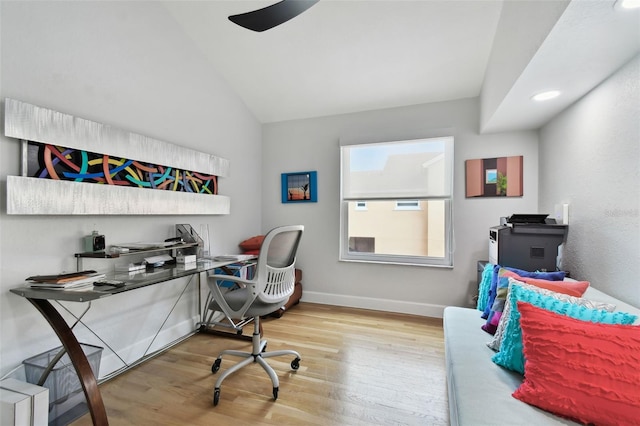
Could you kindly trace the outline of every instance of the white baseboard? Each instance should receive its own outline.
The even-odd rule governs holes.
[[[323,293],[304,290],[301,301],[306,302],[348,307],[409,314],[437,318],[442,318],[445,306],[421,303],[356,296],[342,295]]]

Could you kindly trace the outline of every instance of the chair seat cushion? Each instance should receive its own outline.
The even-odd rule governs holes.
[[[231,309],[235,311],[239,310],[244,304],[249,296],[249,288],[240,288],[238,289],[234,289],[224,293],[223,297]],[[277,303],[265,303],[259,300],[255,300],[252,305],[247,311],[244,318],[267,315],[283,306],[286,301],[284,301]],[[214,299],[209,305],[209,309],[219,311],[223,311],[222,309]]]

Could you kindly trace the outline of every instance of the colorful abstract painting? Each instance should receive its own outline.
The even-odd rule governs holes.
[[[75,149],[28,141],[28,162],[27,173],[29,177],[110,185],[135,187],[178,192],[185,192],[207,194],[218,194],[218,176],[211,175],[160,165],[154,164]]]

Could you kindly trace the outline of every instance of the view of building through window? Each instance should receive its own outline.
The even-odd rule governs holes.
[[[341,146],[342,187],[341,218],[341,260],[418,264],[442,266],[452,266],[451,250],[452,222],[451,218],[453,158],[453,137],[429,139],[345,146]]]
[[[358,207],[359,202],[349,202],[348,232],[350,252],[416,256],[444,257],[445,243],[445,229],[444,225],[445,209],[445,203],[441,200],[413,201],[407,206],[401,206],[402,202],[388,201],[369,201],[365,210]]]

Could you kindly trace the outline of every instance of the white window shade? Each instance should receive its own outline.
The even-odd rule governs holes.
[[[449,198],[452,193],[452,180],[453,137],[438,138],[386,143],[341,146],[342,190],[342,198],[346,200],[381,199]]]

